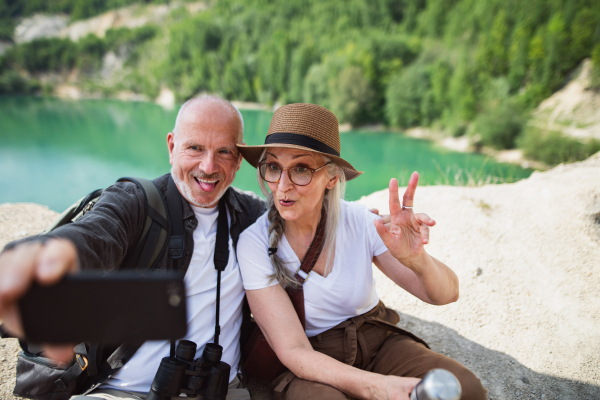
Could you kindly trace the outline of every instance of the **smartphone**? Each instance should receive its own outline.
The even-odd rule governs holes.
[[[128,272],[117,272],[106,275],[80,273],[67,276],[57,284],[48,286],[34,284],[20,301],[19,306],[26,340],[33,343],[80,343],[85,341],[93,343],[114,344],[152,340],[174,340],[184,337],[187,331],[185,287],[182,274],[165,274],[146,276]]]

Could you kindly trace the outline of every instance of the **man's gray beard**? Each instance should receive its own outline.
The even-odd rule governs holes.
[[[179,179],[177,175],[173,171],[173,166],[171,170],[171,175],[174,181],[180,192],[187,201],[193,205],[199,207],[203,208],[214,207],[218,202],[224,194],[230,185],[225,186],[217,195],[217,196],[213,203],[207,204],[196,201],[192,193],[192,189],[185,183]]]

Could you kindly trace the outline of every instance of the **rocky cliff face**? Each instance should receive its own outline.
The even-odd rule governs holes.
[[[148,24],[160,24],[175,10],[183,7],[192,14],[198,13],[207,7],[205,2],[185,3],[175,1],[169,4],[153,5],[142,5],[138,4],[110,11],[89,19],[69,23],[69,17],[65,15],[43,15],[39,14],[32,17],[23,19],[15,29],[14,37],[15,43],[25,43],[36,39],[56,37],[69,38],[74,42],[91,33],[103,38],[108,29],[119,28],[123,27],[133,29]]]
[[[14,41],[19,44],[29,42],[38,39],[54,37],[60,37],[62,33],[67,28],[69,20],[69,15],[48,15],[38,14],[31,17],[23,19],[15,29],[14,36]]]
[[[574,72],[573,76],[565,86],[540,104],[533,114],[531,124],[548,131],[558,131],[570,136],[581,139],[594,138],[600,140],[600,92],[591,89],[591,73],[593,66],[590,59],[586,59],[578,69]]]

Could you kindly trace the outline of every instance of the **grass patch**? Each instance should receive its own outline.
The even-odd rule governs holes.
[[[464,168],[457,165],[448,166],[443,169],[434,159],[433,161],[441,178],[435,181],[435,185],[467,186],[470,187],[476,187],[491,184],[512,183],[516,181],[514,173],[509,171],[508,173],[504,174],[501,170],[492,175],[485,168],[488,159],[479,168]]]
[[[526,157],[543,162],[549,165],[556,165],[562,163],[574,162],[583,160],[594,154],[600,150],[600,141],[595,139],[591,139],[583,141],[567,136],[560,132],[556,131],[547,131],[534,127],[528,127],[518,141],[518,145],[523,151]]]

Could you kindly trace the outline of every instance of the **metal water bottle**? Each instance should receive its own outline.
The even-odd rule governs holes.
[[[421,381],[416,385],[411,393],[410,398],[412,400],[460,400],[462,392],[460,384],[456,377],[448,371],[443,369],[435,369],[428,372]]]

